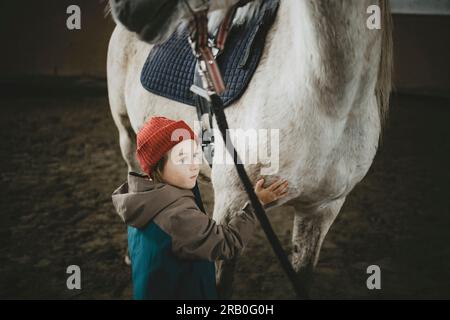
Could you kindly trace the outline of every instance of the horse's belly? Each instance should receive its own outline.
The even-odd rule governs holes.
[[[341,138],[332,146],[326,142],[304,143],[309,147],[294,152],[291,148],[285,157],[288,169],[287,173],[292,180],[292,196],[304,204],[326,203],[344,197],[364,178],[373,162],[378,146],[380,127],[378,117],[374,116],[370,122],[364,117],[352,123],[352,120],[348,121],[348,125],[342,134],[335,134]],[[298,163],[293,158],[297,152]]]
[[[306,174],[300,173],[299,182],[299,199],[306,204],[325,203],[344,197],[352,190],[357,183],[363,179],[371,165],[372,161],[360,162],[358,158],[343,157],[335,160],[326,167],[319,168],[315,171],[314,169],[306,169],[304,172],[310,171]]]

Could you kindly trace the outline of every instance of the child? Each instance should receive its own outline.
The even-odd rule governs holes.
[[[137,134],[137,158],[146,175],[130,172],[127,181],[112,193],[112,200],[115,208],[128,227],[128,245],[132,267],[133,295],[135,299],[217,299],[214,261],[218,259],[230,259],[238,255],[246,245],[256,226],[256,219],[248,201],[230,220],[228,224],[220,225],[200,210],[192,189],[195,187],[201,161],[201,150],[196,141],[197,137],[188,125],[183,121],[175,121],[162,117],[152,117]],[[256,183],[255,190],[262,204],[266,205],[282,197],[287,194],[287,181],[278,181],[267,188],[262,188],[263,179]],[[184,133],[181,140],[172,138],[174,133]]]

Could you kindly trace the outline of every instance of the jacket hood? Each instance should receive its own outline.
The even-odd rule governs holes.
[[[129,225],[138,228],[142,228],[158,215],[162,211],[167,207],[182,197],[191,197],[195,199],[192,190],[179,188],[171,185],[150,180],[148,176],[144,176],[133,172],[129,172],[126,182],[117,188],[112,194],[112,202],[117,212],[124,222]]]

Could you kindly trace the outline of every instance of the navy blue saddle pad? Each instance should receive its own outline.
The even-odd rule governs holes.
[[[227,89],[221,96],[225,107],[229,105],[236,100],[243,94],[257,67],[263,52],[266,35],[275,18],[279,0],[267,0],[256,16],[245,24],[233,26],[228,37],[225,50],[216,59],[222,74]],[[188,41],[188,28],[174,34],[165,42],[152,48],[146,61],[141,74],[141,82],[144,88],[153,93],[185,104],[195,106],[194,94],[189,90],[193,83],[196,61]]]

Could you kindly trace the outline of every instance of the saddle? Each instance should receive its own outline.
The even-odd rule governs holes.
[[[225,108],[241,97],[245,91],[257,67],[263,52],[266,36],[275,18],[279,0],[266,0],[263,4],[257,15],[243,25],[234,25],[229,32],[226,49],[218,55],[216,59],[226,85],[226,90],[220,95]],[[189,88],[194,82],[194,78],[196,67],[196,59],[192,53],[192,49],[188,41],[189,31],[187,27],[175,33],[165,42],[152,48],[143,67],[140,80],[144,88],[153,93],[191,106],[196,106],[195,95]]]

